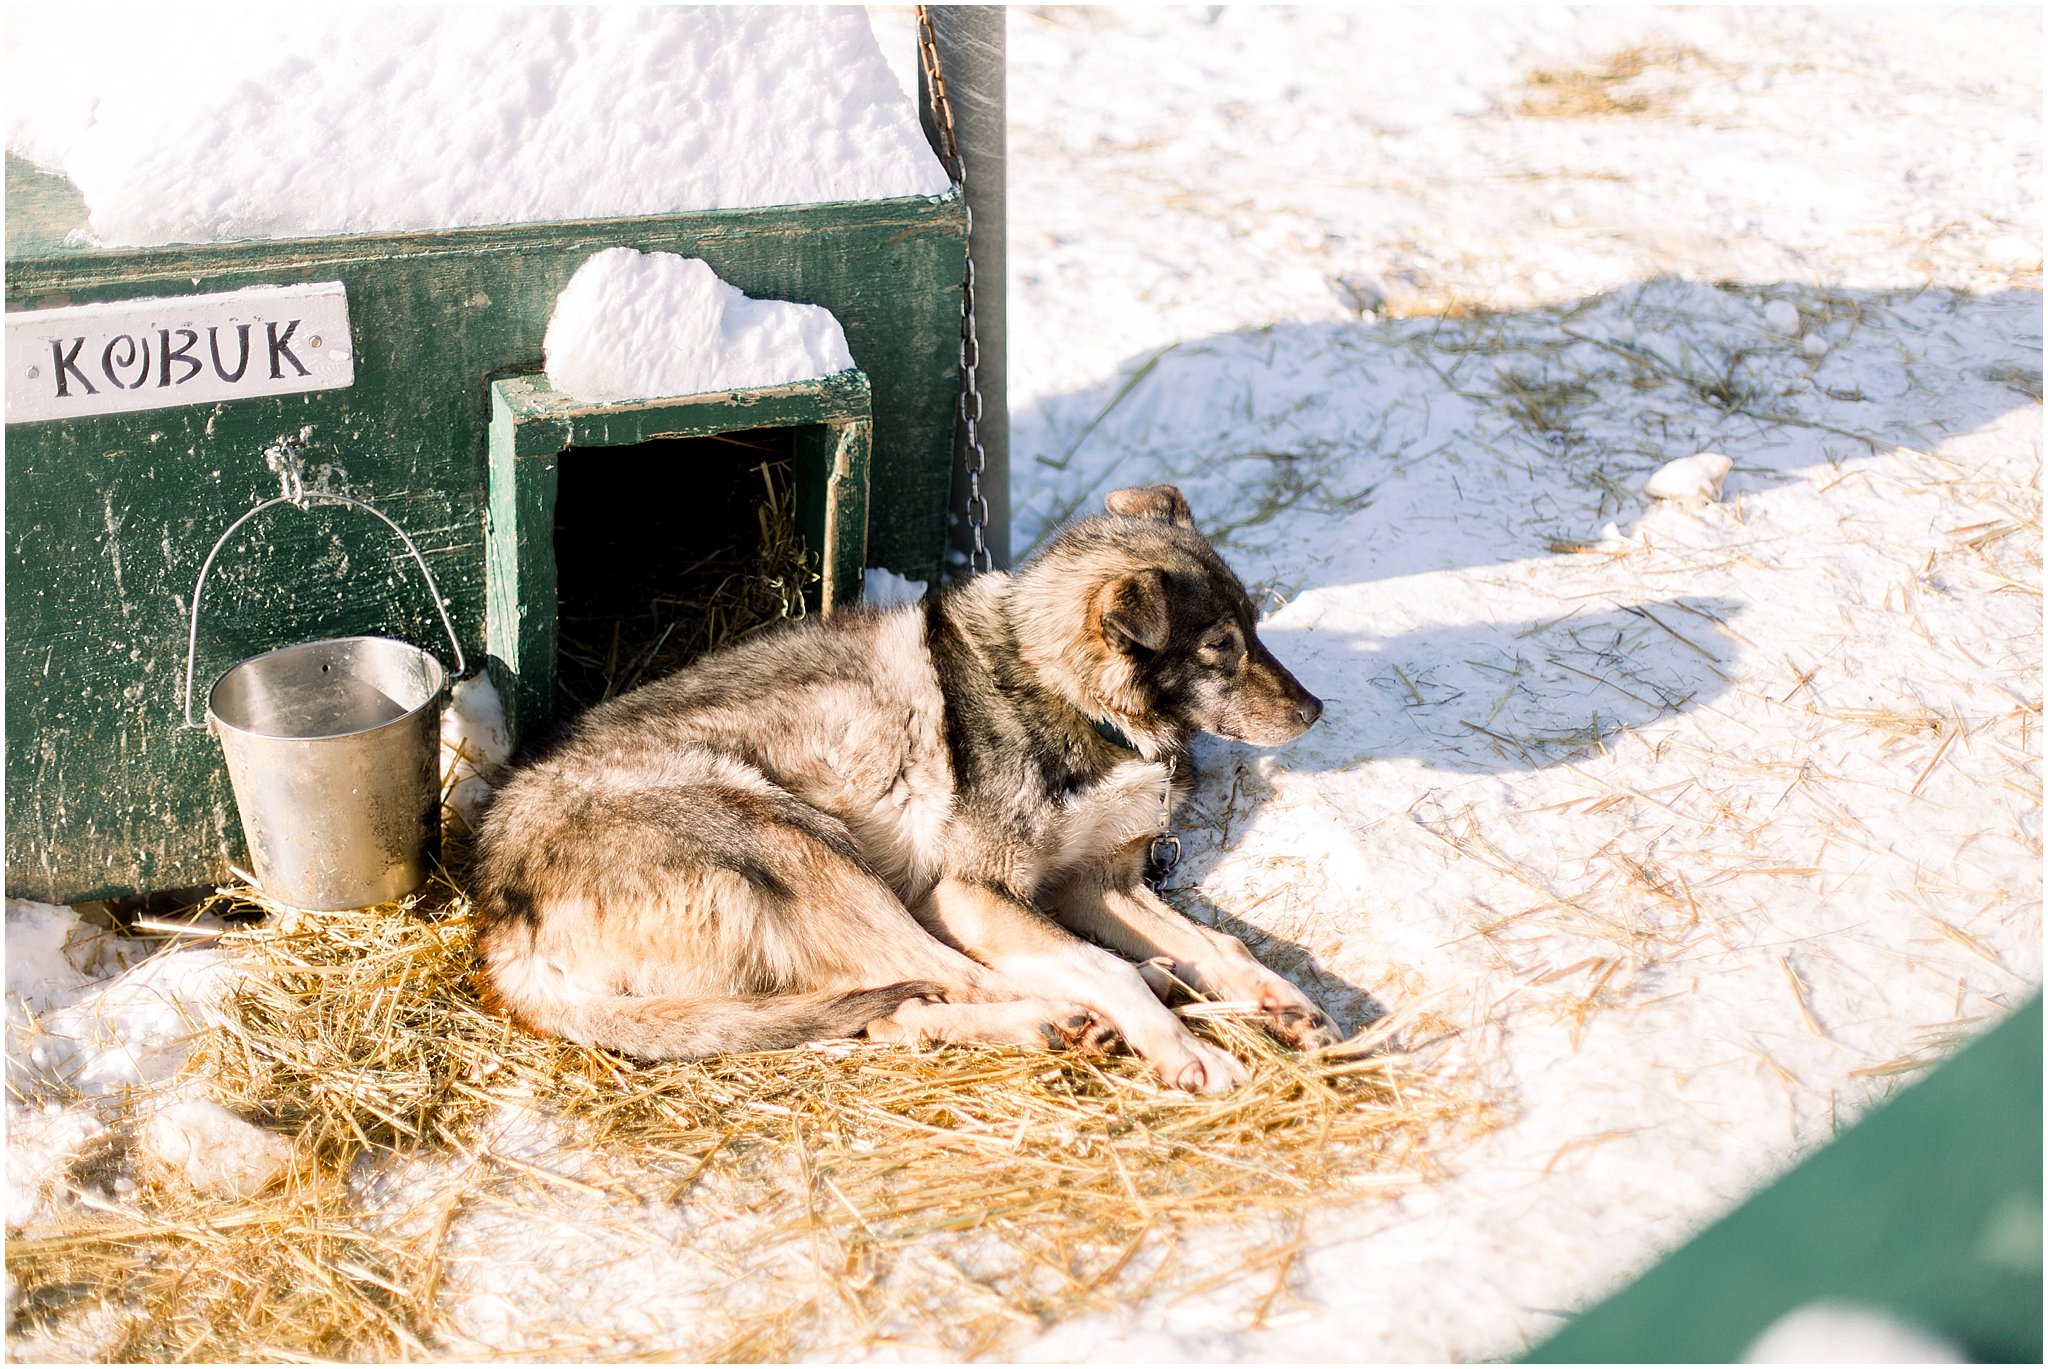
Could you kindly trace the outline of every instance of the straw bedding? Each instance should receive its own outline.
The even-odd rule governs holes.
[[[542,1231],[631,1219],[674,1245],[679,1274],[723,1284],[703,1321],[636,1343],[633,1352],[738,1360],[842,1352],[890,1341],[963,1356],[998,1350],[1009,1331],[1143,1296],[1235,1297],[1261,1318],[1285,1293],[1301,1217],[1311,1208],[1399,1192],[1427,1178],[1440,1140],[1486,1121],[1472,1090],[1442,1066],[1443,1023],[1385,1019],[1342,1048],[1311,1058],[1286,1053],[1223,1005],[1191,1005],[1193,1025],[1254,1064],[1253,1084],[1228,1098],[1196,1098],[1155,1089],[1134,1062],[962,1047],[916,1050],[849,1042],[706,1061],[650,1065],[528,1034],[479,1005],[463,889],[445,874],[419,897],[362,912],[311,914],[265,906],[253,890],[224,891],[210,911],[268,913],[218,938],[239,973],[221,1024],[206,1034],[189,1071],[219,1103],[294,1141],[296,1163],[260,1197],[207,1199],[176,1183],[144,1183],[126,1202],[89,1201],[71,1225],[8,1246],[18,1320],[56,1322],[103,1303],[113,1358],[197,1360],[421,1358],[461,1351],[464,1293],[490,1283],[492,1260],[475,1258],[464,1221]],[[1241,1229],[1243,1257],[1229,1268],[1183,1267],[1173,1258],[1176,1232],[1218,1222]],[[625,1347],[554,1324],[534,1350],[602,1355]]]

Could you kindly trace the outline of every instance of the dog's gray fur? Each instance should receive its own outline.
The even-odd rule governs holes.
[[[480,829],[477,940],[492,995],[531,1028],[653,1059],[770,1048],[865,1030],[878,1039],[983,1040],[1105,1048],[1120,1038],[1178,1087],[1222,1091],[1247,1077],[1237,1060],[1189,1035],[1158,1000],[1181,985],[1259,1004],[1277,1035],[1302,1046],[1334,1039],[1328,1017],[1229,937],[1181,918],[1141,883],[1144,854],[1192,777],[1185,744],[1197,729],[1258,744],[1282,744],[1310,726],[1322,708],[1260,644],[1244,589],[1196,529],[1180,490],[1157,486],[1110,493],[1107,514],[1074,524],[1017,573],[980,575],[918,608],[852,612],[772,630],[593,709],[503,788]],[[1078,932],[1147,963],[1138,966],[1074,934]]]

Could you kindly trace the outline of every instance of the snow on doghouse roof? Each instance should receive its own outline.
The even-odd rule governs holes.
[[[752,299],[719,278],[706,262],[674,254],[613,247],[587,259],[558,297],[545,337],[546,373],[556,389],[589,400],[604,401],[694,394],[772,385],[830,375],[854,367],[839,321],[823,307],[782,301]]]
[[[949,184],[859,8],[650,7],[219,10],[167,6],[154,10],[7,13],[7,149],[71,179],[86,199],[93,234],[108,246],[414,230],[937,194]]]

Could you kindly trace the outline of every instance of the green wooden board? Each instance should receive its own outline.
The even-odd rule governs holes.
[[[7,892],[70,902],[218,879],[243,845],[217,744],[182,726],[180,692],[191,589],[206,550],[235,517],[280,487],[261,454],[280,439],[301,441],[309,480],[372,501],[411,534],[429,560],[472,657],[485,657],[490,382],[537,369],[553,298],[589,254],[615,245],[696,255],[749,295],[821,304],[839,317],[855,362],[872,385],[873,463],[868,523],[869,563],[935,581],[943,551],[956,388],[959,285],[965,261],[964,214],[957,196],[405,234],[111,250],[86,247],[69,235],[81,206],[67,184],[8,161],[8,311],[97,301],[209,293],[255,285],[338,280],[347,286],[357,377],[350,389],[8,427],[6,473]],[[209,584],[200,644],[201,682],[257,650],[314,637],[380,631],[430,643],[439,629],[402,552],[373,521],[338,509],[267,513],[226,549]]]
[[[1951,1342],[1982,1362],[2040,1362],[2042,1353],[2042,1009],[2037,997],[1995,1029],[1880,1106],[1831,1143],[1611,1298],[1589,1310],[1527,1356],[1529,1362],[1724,1362],[1737,1360],[1769,1325],[1794,1309],[1818,1300],[1873,1306]]]
[[[821,585],[810,607],[825,614],[859,601],[866,558],[871,439],[870,388],[864,374],[854,371],[821,379],[723,394],[599,404],[561,395],[539,375],[493,381],[489,487],[487,647],[514,732],[525,733],[549,719],[555,700],[557,566],[552,537],[561,456],[571,449],[605,448],[768,428],[792,427],[798,532],[821,557]]]

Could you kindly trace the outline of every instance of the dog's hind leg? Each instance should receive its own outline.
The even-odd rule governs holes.
[[[1139,960],[1161,963],[1155,988],[1170,990],[1176,983],[1217,999],[1255,1004],[1273,1036],[1300,1050],[1333,1044],[1342,1037],[1330,1016],[1297,987],[1261,964],[1237,938],[1191,921],[1159,898],[1140,878],[1142,848],[1133,847],[1105,867],[1073,877],[1055,895],[1052,905],[1063,924]]]
[[[1102,1017],[1080,1004],[1021,998],[1004,1001],[976,1002],[936,1002],[911,998],[889,1015],[868,1024],[867,1033],[871,1040],[910,1044],[975,1043],[1054,1049],[1070,1049],[1089,1054],[1105,1054],[1122,1044],[1118,1033]]]
[[[1131,963],[1075,936],[1045,916],[989,887],[948,877],[941,882],[918,911],[920,919],[941,938],[987,964],[1025,992],[1054,1000],[1071,999],[1094,1012],[1115,1028],[1134,1052],[1147,1060],[1170,1085],[1195,1092],[1222,1093],[1248,1082],[1249,1070],[1226,1051],[1198,1040],[1157,1000]]]
[[[618,765],[550,775],[502,794],[480,856],[478,945],[490,994],[501,1006],[536,1030],[646,1058],[683,1058],[791,1046],[817,1037],[854,1034],[916,997],[1017,997],[974,961],[930,935],[864,861],[843,825],[728,757],[667,757],[659,774]]]

